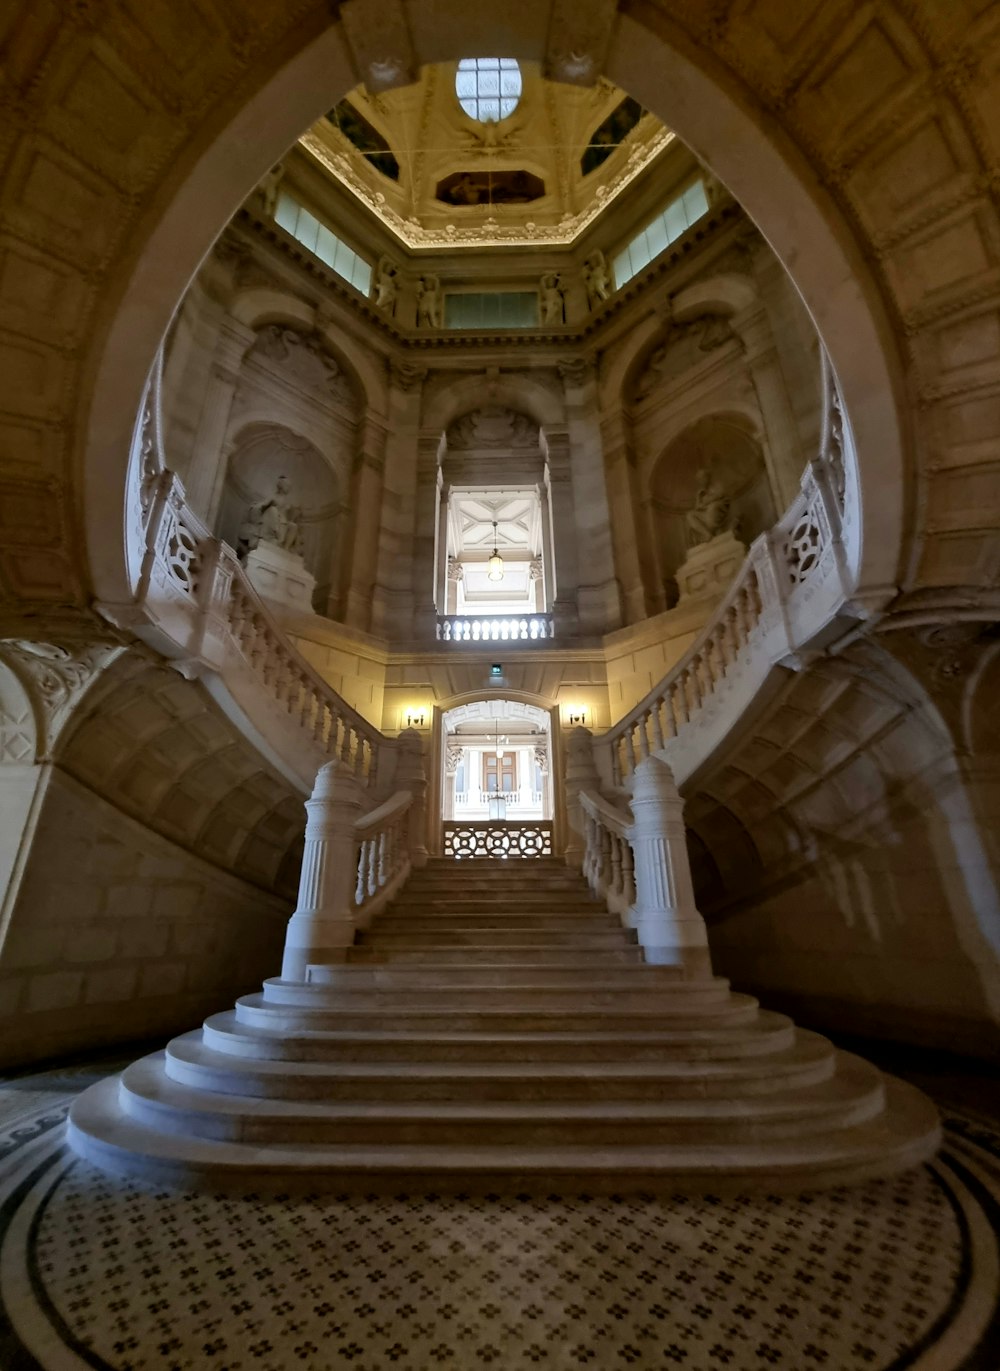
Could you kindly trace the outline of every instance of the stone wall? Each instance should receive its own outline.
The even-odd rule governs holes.
[[[286,902],[209,864],[128,817],[59,770],[48,765],[45,790],[26,863],[0,949],[0,1065],[9,1066],[111,1043],[162,1037],[197,1026],[206,1014],[230,1007],[236,995],[257,989],[262,979],[278,972],[288,907]]]

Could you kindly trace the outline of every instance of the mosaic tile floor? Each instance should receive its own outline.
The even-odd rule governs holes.
[[[106,1061],[98,1068],[43,1073],[0,1084],[0,1368],[4,1371],[154,1368],[158,1371],[283,1371],[287,1368],[420,1371],[430,1368],[681,1368],[685,1371],[818,1371],[999,1371],[1000,1127],[965,1106],[948,1114],[947,1146],[937,1161],[893,1180],[809,1196],[347,1195],[243,1197],[175,1194],[113,1180],[71,1156],[62,1143],[62,1123],[71,1094],[119,1065]]]

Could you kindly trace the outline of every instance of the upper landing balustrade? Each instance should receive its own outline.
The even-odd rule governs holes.
[[[463,616],[438,616],[436,638],[444,643],[467,642],[502,642],[551,640],[554,636],[552,616],[543,614],[518,617]]]

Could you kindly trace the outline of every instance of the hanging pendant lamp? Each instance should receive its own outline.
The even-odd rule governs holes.
[[[503,560],[498,551],[497,544],[497,521],[493,521],[494,533],[494,547],[488,562],[488,579],[494,582],[498,582],[502,580],[504,575],[504,565]]]

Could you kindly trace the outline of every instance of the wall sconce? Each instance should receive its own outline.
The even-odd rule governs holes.
[[[568,725],[575,726],[585,727],[587,723],[587,710],[581,706],[570,707],[568,714]]]
[[[404,723],[404,728],[423,729],[427,727],[427,711],[423,708],[409,708],[404,715]]]

